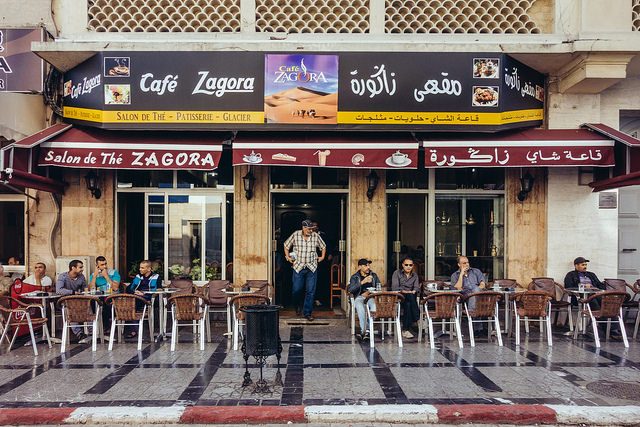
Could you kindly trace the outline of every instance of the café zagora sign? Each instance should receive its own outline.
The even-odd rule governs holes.
[[[534,126],[542,123],[544,107],[544,76],[505,54],[351,52],[327,53],[197,52],[119,52],[100,52],[64,76],[64,116],[69,122],[109,129],[290,130],[468,130],[495,131],[512,128]]]

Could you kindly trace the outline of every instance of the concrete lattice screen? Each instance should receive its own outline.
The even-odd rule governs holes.
[[[240,32],[240,0],[88,0],[88,30],[99,32]]]
[[[640,31],[640,0],[632,0],[632,30],[635,31]]]
[[[535,22],[542,17],[533,9],[535,5],[544,8],[550,0],[385,0],[384,25],[385,33],[491,33],[534,34],[543,32]],[[241,32],[240,0],[88,0],[88,27],[90,31],[102,32]],[[370,33],[370,0],[255,0],[255,32],[312,33]],[[634,30],[639,26],[640,0],[634,0]]]
[[[386,0],[385,23],[385,32],[390,33],[495,33],[534,34],[542,32],[528,12],[537,0],[417,0]]]

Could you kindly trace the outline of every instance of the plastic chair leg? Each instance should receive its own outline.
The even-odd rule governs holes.
[[[142,316],[139,322],[138,327],[138,343],[137,350],[141,352],[142,346],[143,324],[144,320],[144,316]]]
[[[27,321],[29,329],[34,355],[37,356],[38,354],[38,352],[34,333],[33,328],[31,321],[29,317],[27,317]]]
[[[375,333],[374,335],[374,326],[373,319],[370,315],[369,317],[369,334],[370,344],[370,348],[374,348],[375,345],[374,340]]]
[[[549,346],[552,346],[552,331],[551,324],[549,316],[546,316],[546,321],[547,337],[547,341]]]
[[[503,345],[499,320],[498,315],[494,316],[494,319],[496,334],[498,341],[500,347],[504,346]]]
[[[67,322],[63,322],[63,326],[61,342],[61,353],[65,353],[66,352],[66,348],[68,344],[68,326]]]
[[[173,322],[171,341],[171,351],[175,351],[176,343],[178,339],[178,327],[177,322],[174,315],[172,324]]]
[[[624,344],[627,349],[629,346],[626,331],[624,324],[624,321],[622,315],[622,308],[620,311],[620,315],[618,316],[618,320],[621,334],[622,334]]]
[[[640,324],[640,308],[639,306],[638,311],[636,316],[635,327],[634,325],[633,339],[635,340],[637,336],[638,331]]]
[[[50,335],[47,324],[45,323],[43,326],[43,332],[47,340],[48,346],[50,348],[52,348],[51,340],[50,339]]]
[[[460,348],[462,349],[463,347],[462,333],[461,330],[460,320],[459,316],[456,316],[455,321],[455,328],[457,336],[458,343]]]
[[[399,316],[397,316],[395,322],[395,334],[396,332],[399,347],[403,347],[403,343],[401,331],[401,327],[400,320]]]
[[[516,346],[519,346],[520,344],[520,317],[518,314],[517,310],[516,309],[515,318],[515,323],[513,326],[514,330],[515,328],[516,342]]]
[[[199,322],[200,323],[199,328],[200,346],[200,350],[203,351],[204,350],[205,342],[205,328],[204,319],[205,315]]]
[[[593,317],[591,317],[592,329],[593,329],[594,339],[597,348],[601,347],[600,340],[597,326],[597,322],[595,318]]]
[[[98,323],[95,319],[92,323],[92,350],[93,352],[97,351],[97,340],[99,332],[98,327]]]
[[[116,332],[116,328],[117,320],[114,318],[112,318],[111,328],[110,335],[108,350],[111,351],[112,351]]]
[[[429,335],[430,347],[431,349],[435,349],[435,341],[434,332],[433,323],[432,319],[429,318],[428,321],[428,331]]]

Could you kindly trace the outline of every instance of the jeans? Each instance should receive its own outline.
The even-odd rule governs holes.
[[[354,303],[355,308],[358,317],[361,330],[363,334],[366,332],[367,328],[366,315],[366,311],[364,303],[365,299],[361,294],[355,298]],[[366,303],[369,307],[370,311],[375,311],[376,308],[374,299],[372,298]]]
[[[303,316],[310,316],[312,312],[315,296],[317,277],[317,271],[312,271],[306,267],[299,272],[293,271],[293,281],[292,292],[294,304],[297,308],[299,306],[303,289],[305,289],[305,294],[304,298],[303,311]]]

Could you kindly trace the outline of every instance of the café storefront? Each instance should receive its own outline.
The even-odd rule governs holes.
[[[100,52],[64,75],[64,122],[55,132],[15,144],[13,151],[29,148],[33,165],[62,170],[62,178],[69,186],[61,202],[89,197],[83,179],[95,174],[107,202],[80,204],[112,232],[112,254],[122,272],[141,258],[152,259],[167,279],[185,273],[196,279],[226,278],[235,282],[266,278],[275,283],[277,296],[286,294],[287,272],[279,254],[282,242],[304,217],[316,218],[330,243],[330,253],[343,282],[360,257],[369,257],[379,275],[389,277],[403,255],[413,255],[424,278],[446,278],[455,267],[455,256],[465,254],[491,279],[509,276],[522,280],[530,274],[522,272],[520,259],[535,259],[537,271],[544,272],[546,256],[543,252],[546,168],[555,166],[606,167],[614,165],[614,141],[586,129],[555,131],[529,129],[543,124],[545,84],[543,76],[505,54],[351,52],[306,54],[246,52]],[[330,273],[327,262],[326,288],[318,287],[322,303],[328,302]],[[71,239],[73,228],[62,229],[62,239]]]

